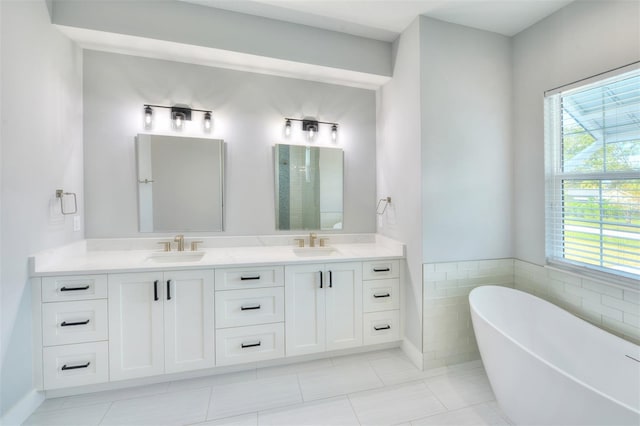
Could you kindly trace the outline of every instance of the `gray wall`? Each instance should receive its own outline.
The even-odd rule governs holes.
[[[420,17],[421,101],[423,258],[424,263],[503,258],[512,256],[511,184],[512,180],[510,127],[511,123],[511,63],[510,38],[493,33],[424,17]]]
[[[197,5],[179,1],[155,0],[112,1],[104,0],[81,1],[73,0],[55,0],[53,12],[53,22],[60,25],[180,43],[303,63],[386,76],[391,76],[391,48],[390,43],[312,27]]]
[[[82,51],[50,25],[47,7],[44,1],[4,2],[0,3],[1,17],[2,128],[1,199],[2,268],[0,277],[1,323],[1,412],[2,416],[32,389],[32,350],[30,290],[26,257],[31,253],[67,243],[82,238],[82,232],[74,232],[71,218],[60,215],[55,205],[54,190],[61,188],[79,195],[79,206],[82,210],[83,181],[82,176],[82,100],[81,95]]]
[[[390,196],[392,201],[383,215],[378,217],[378,232],[406,244],[406,264],[402,271],[404,284],[403,295],[404,330],[407,338],[416,348],[422,348],[422,233],[420,187],[421,182],[420,145],[420,90],[419,19],[416,19],[394,44],[394,78],[378,91],[378,112],[377,165],[378,199]]]
[[[640,60],[640,2],[607,0],[590,2],[575,2],[536,24],[513,38],[513,141],[515,245],[515,257],[542,266],[545,261],[544,174],[544,130],[543,99],[544,91],[599,73]]]
[[[283,137],[284,117],[313,116],[321,120],[340,123],[337,147],[344,148],[345,172],[345,199],[344,232],[375,232],[375,221],[376,145],[375,92],[367,90],[160,60],[91,51],[84,51],[84,111],[85,175],[87,223],[86,234],[88,238],[138,236],[136,174],[134,136],[142,131],[142,107],[144,103],[165,105],[183,103],[199,108],[213,108],[213,131],[209,137],[224,139],[226,143],[225,235],[250,235],[273,234],[275,230],[273,147],[276,143],[307,143],[300,129],[300,123],[294,122],[290,139]],[[314,145],[336,146],[330,141],[330,127],[322,124]],[[198,124],[196,120],[193,132],[198,137]],[[164,112],[157,110],[158,117]]]

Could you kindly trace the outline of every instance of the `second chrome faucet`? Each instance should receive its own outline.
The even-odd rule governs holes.
[[[317,234],[313,232],[309,234],[309,247],[316,247],[316,240],[318,240],[318,238]],[[297,238],[293,240],[296,241],[298,247],[303,248],[305,247],[305,239],[303,238]],[[325,246],[325,242],[328,241],[328,238],[320,238],[319,240],[319,244],[320,248]]]
[[[177,242],[177,252],[181,252],[185,251],[185,240],[184,235],[180,234],[175,236],[173,242]],[[172,241],[162,241],[157,244],[163,244],[164,252],[171,252],[171,247]],[[195,240],[190,243],[191,251],[198,251],[198,245],[204,242],[200,240]]]

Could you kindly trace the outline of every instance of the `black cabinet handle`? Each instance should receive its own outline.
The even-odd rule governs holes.
[[[74,326],[85,325],[89,323],[91,321],[88,319],[84,321],[73,322],[69,322],[63,321],[60,325],[61,327]]]
[[[332,288],[332,271],[330,270],[328,271],[329,275],[329,288]]]
[[[323,287],[323,272],[321,271],[319,271],[320,275],[320,289],[324,288]]]
[[[378,331],[383,330],[387,330],[391,328],[390,325],[387,325],[379,327],[377,326],[373,326],[374,330]]]
[[[159,280],[155,280],[154,283],[154,301],[158,301],[159,300],[158,291],[158,286]]]
[[[376,272],[389,272],[390,270],[390,268],[386,267],[388,268],[373,268],[373,271]]]
[[[81,365],[67,366],[65,363],[61,368],[61,370],[64,371],[69,370],[80,369],[89,367],[90,363],[91,362],[87,362],[86,364]]]
[[[241,310],[243,311],[248,310],[256,310],[261,308],[261,305],[259,304],[255,305],[245,306],[241,306]]]
[[[247,280],[259,280],[261,278],[260,275],[255,275],[257,276],[241,276],[241,278],[240,278],[242,281]]]
[[[171,286],[172,280],[167,280],[167,300],[171,300]]]
[[[376,298],[385,298],[390,297],[390,294],[388,293],[384,293],[386,294],[373,294],[373,297]]]
[[[81,287],[68,287],[62,286],[64,287],[60,288],[60,291],[66,292],[67,291],[82,291],[87,290],[91,287],[88,285]]]
[[[258,343],[246,343],[248,344],[242,343],[241,346],[242,348],[246,348],[255,347],[261,346],[261,341],[256,342]]]

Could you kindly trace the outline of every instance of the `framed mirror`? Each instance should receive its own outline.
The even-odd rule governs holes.
[[[224,166],[224,144],[222,140],[159,135],[139,134],[136,139],[137,163],[139,228],[140,232],[178,232],[201,231],[223,231],[223,188]]]
[[[276,230],[341,230],[343,226],[343,151],[338,148],[276,144],[275,149],[275,180]]]

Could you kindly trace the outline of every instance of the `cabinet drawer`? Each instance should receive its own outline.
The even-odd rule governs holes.
[[[215,274],[215,286],[216,290],[224,290],[271,287],[284,286],[284,268],[280,266],[275,267],[234,268],[226,269],[216,269]]]
[[[400,329],[399,310],[377,312],[364,314],[364,343],[365,345],[389,342],[400,340]]]
[[[71,276],[49,277],[42,278],[42,298],[43,302],[49,302],[90,299],[98,299],[107,298],[107,275],[85,275],[83,276]]]
[[[363,282],[363,312],[373,312],[399,309],[399,279],[374,280]]]
[[[78,386],[106,382],[108,381],[108,342],[96,342],[72,345],[56,346],[44,348],[43,356],[44,389],[50,389]]]
[[[107,300],[88,300],[80,301],[48,303],[42,305],[42,317],[43,345],[47,346],[108,340]]]
[[[399,278],[399,260],[384,260],[380,261],[371,261],[363,262],[363,280],[365,280],[395,278]]]
[[[244,290],[221,291],[216,293],[215,298],[215,308],[216,328],[224,328],[280,322],[284,321],[284,288],[280,287],[271,288]]]
[[[217,366],[259,361],[277,358],[284,357],[284,323],[271,324],[216,330],[216,364]]]

